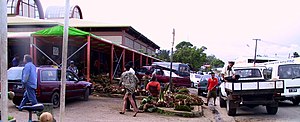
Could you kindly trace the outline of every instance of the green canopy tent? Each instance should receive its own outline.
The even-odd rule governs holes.
[[[63,37],[64,30],[64,26],[60,25],[56,26],[42,30],[40,30],[32,34],[33,39],[31,39],[30,46],[30,55],[32,55],[35,63],[37,62],[37,56],[36,50],[38,50],[45,56],[54,63],[59,66],[59,65],[48,56],[40,49],[36,46],[38,37],[43,37],[47,38],[52,37]],[[86,76],[87,80],[90,80],[90,51],[91,47],[90,45],[91,39],[90,39],[92,34],[88,32],[83,31],[75,28],[69,27],[68,33],[69,37],[69,38],[73,38],[78,39],[78,37],[82,39],[82,38],[86,38],[87,40],[87,42],[83,45],[76,51],[71,55],[67,58],[69,59],[71,57],[84,47],[87,46],[87,72]],[[33,48],[34,47],[36,48]]]

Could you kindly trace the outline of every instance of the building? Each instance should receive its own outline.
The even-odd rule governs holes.
[[[122,72],[126,63],[130,61],[133,61],[136,68],[145,65],[149,65],[154,61],[159,61],[159,59],[154,58],[155,52],[161,48],[131,26],[123,25],[108,24],[97,22],[83,20],[83,15],[79,6],[70,7],[70,26],[92,34],[89,38],[93,38],[89,42],[87,38],[69,38],[69,48],[68,55],[71,56],[69,60],[74,60],[78,62],[78,65],[83,65],[82,68],[83,72],[89,76],[93,72],[99,70],[100,73],[109,73],[111,78],[111,79]],[[60,64],[62,43],[58,41],[60,37],[47,38],[32,36],[33,33],[37,31],[57,26],[58,25],[63,25],[63,7],[49,7],[46,11],[45,17],[39,0],[7,0],[8,22],[8,36],[9,40],[8,57],[9,63],[17,53],[20,57],[26,54],[32,54],[34,58],[34,63],[38,65],[53,64]],[[98,60],[101,66],[96,69],[93,65]]]

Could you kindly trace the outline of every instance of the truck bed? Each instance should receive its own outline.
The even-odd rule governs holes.
[[[236,82],[227,82],[225,83],[225,87],[226,91],[233,93],[231,94],[248,95],[254,95],[259,93],[260,94],[268,94],[283,93],[284,91],[284,81],[280,80],[275,81],[269,80],[240,80]]]

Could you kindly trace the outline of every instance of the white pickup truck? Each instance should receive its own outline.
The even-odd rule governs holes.
[[[229,80],[221,83],[220,88],[220,107],[226,107],[227,113],[230,117],[236,115],[236,109],[241,106],[247,106],[253,108],[259,105],[266,106],[267,113],[274,115],[278,112],[278,103],[280,96],[280,94],[284,92],[284,81],[276,80],[277,81],[270,80],[266,80],[265,77],[267,75],[271,75],[265,67],[235,67],[234,70],[236,75],[238,75],[241,77],[237,80]]]

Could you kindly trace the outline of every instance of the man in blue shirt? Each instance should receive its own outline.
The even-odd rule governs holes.
[[[37,84],[37,79],[36,66],[32,63],[32,59],[30,55],[24,55],[24,62],[25,64],[22,75],[22,83],[26,91],[24,93],[23,98],[19,106],[18,107],[19,111],[27,102],[29,102],[33,105],[37,104],[36,94]]]

